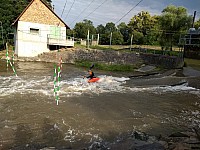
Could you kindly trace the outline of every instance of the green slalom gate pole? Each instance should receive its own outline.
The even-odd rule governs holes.
[[[58,71],[57,78],[58,80],[57,84],[58,82],[57,87],[57,98],[56,96],[57,106],[59,101],[59,97],[60,85],[60,76],[61,70],[59,65],[58,67]]]
[[[60,85],[61,77],[61,73],[62,69],[61,71],[62,67],[62,57],[60,57],[59,62],[58,64],[54,64],[54,95],[56,102],[57,106],[59,103],[59,97]]]
[[[57,91],[56,87],[56,83],[57,73],[56,65],[54,63],[54,96],[56,96]]]
[[[60,71],[60,76],[61,78],[62,68],[62,57],[60,57],[60,63],[59,61]]]
[[[14,59],[15,51],[13,46],[13,50],[12,48],[13,51],[12,60],[14,66]]]
[[[15,76],[17,77],[17,73],[16,73],[15,69],[10,60],[8,60],[11,66]]]
[[[8,44],[6,42],[6,54],[7,68],[8,71],[8,68],[9,63],[13,71],[15,76],[17,77],[17,75],[16,71],[14,67],[14,64],[13,66],[14,62],[13,63],[13,64],[11,62],[8,56]]]
[[[8,69],[9,60],[8,55],[8,46],[6,42],[6,55],[7,67],[7,71]]]

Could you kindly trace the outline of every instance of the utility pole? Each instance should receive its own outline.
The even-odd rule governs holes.
[[[99,45],[99,35],[98,33],[97,40],[97,45]]]
[[[87,45],[88,43],[87,47],[89,50],[89,30],[88,28],[88,32],[87,39],[88,42]]]
[[[4,43],[3,30],[3,26],[1,21],[0,20],[1,25],[2,37],[3,49],[4,47]]]
[[[131,40],[130,50],[131,52],[132,47],[133,35],[132,33]]]
[[[93,47],[93,41],[94,35],[92,33],[91,44]]]
[[[111,31],[110,40],[110,46],[111,48],[112,40],[112,33]]]

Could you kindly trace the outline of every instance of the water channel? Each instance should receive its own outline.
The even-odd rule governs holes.
[[[4,149],[24,145],[26,146],[32,144],[36,147],[43,146],[72,147],[70,148],[90,147],[94,142],[103,141],[113,143],[123,134],[125,135],[135,130],[144,132],[153,135],[167,135],[177,131],[186,131],[192,127],[200,125],[200,70],[189,67],[182,69],[184,70],[168,71],[163,73],[150,76],[129,78],[126,73],[116,73],[100,71],[95,71],[95,75],[101,78],[99,82],[95,83],[89,83],[82,77],[88,72],[84,68],[80,68],[67,64],[63,64],[60,89],[60,96],[59,104],[56,105],[53,88],[54,84],[53,82],[54,66],[52,63],[33,62],[19,62],[15,63],[16,70],[18,77],[14,76],[11,68],[6,69],[6,62],[0,60],[0,148]]]

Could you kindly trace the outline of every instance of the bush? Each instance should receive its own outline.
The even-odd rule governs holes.
[[[133,65],[121,64],[115,65],[117,64],[111,64],[99,63],[95,63],[95,69],[109,71],[118,71],[122,72],[125,71],[130,72],[128,71],[133,71],[135,67]],[[92,64],[91,62],[87,61],[76,61],[75,64],[77,66],[87,68],[89,69]]]

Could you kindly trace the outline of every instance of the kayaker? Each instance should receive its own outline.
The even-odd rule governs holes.
[[[89,76],[85,77],[87,78],[91,78],[89,79],[95,78],[94,74],[92,70],[88,70]]]

